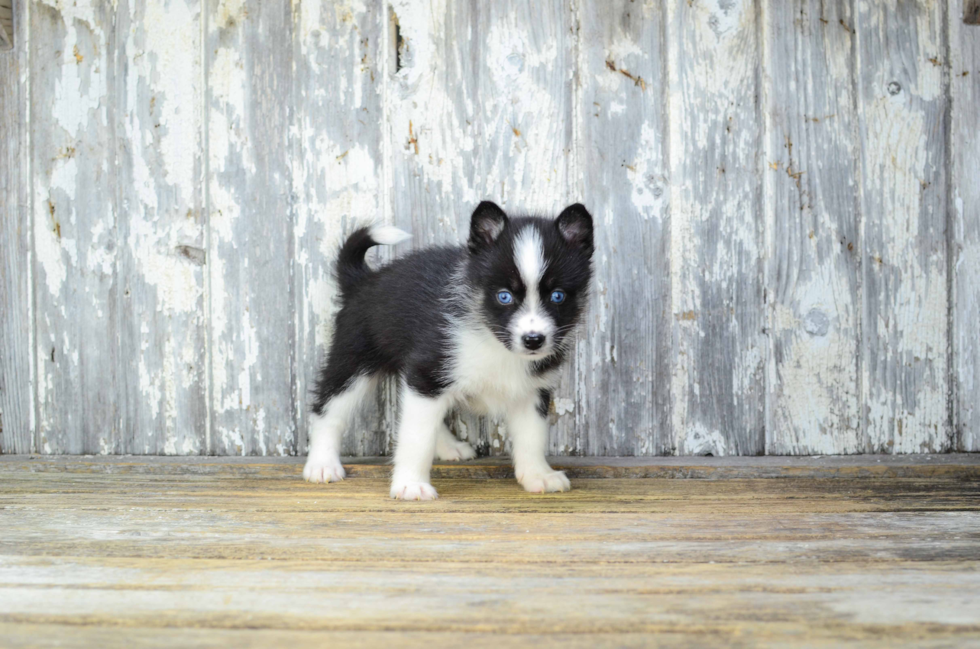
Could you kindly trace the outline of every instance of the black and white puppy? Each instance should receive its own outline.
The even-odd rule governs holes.
[[[454,460],[474,458],[473,447],[456,439],[444,423],[450,409],[459,405],[480,414],[503,417],[512,442],[514,469],[520,484],[530,492],[556,492],[570,489],[567,477],[547,464],[547,411],[571,333],[584,311],[592,274],[593,220],[582,204],[570,205],[555,220],[533,217],[509,217],[493,202],[483,202],[473,211],[467,247],[439,247],[416,251],[375,271],[365,265],[364,257],[370,246],[399,244],[410,236],[395,227],[363,228],[354,232],[343,245],[337,263],[341,300],[328,357],[318,376],[309,432],[311,449],[302,475],[311,482],[341,481],[346,475],[339,458],[341,438],[354,409],[373,389],[379,376],[399,376],[401,407],[390,496],[405,500],[428,500],[438,498],[429,478],[433,459]]]

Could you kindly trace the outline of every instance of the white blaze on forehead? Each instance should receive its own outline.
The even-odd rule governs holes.
[[[511,329],[514,349],[522,349],[522,336],[529,333],[537,333],[545,335],[547,340],[545,346],[535,353],[550,353],[555,326],[550,316],[542,308],[539,292],[539,284],[547,266],[544,256],[543,242],[537,229],[531,226],[521,231],[516,237],[514,247],[514,260],[526,289],[524,303],[511,321]]]
[[[538,296],[538,285],[546,267],[544,256],[543,243],[539,233],[532,225],[522,230],[516,238],[514,248],[515,263],[526,288],[526,300],[532,304],[536,304]]]

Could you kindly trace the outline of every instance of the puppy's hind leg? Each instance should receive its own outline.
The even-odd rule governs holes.
[[[443,422],[439,427],[436,435],[435,458],[444,461],[463,461],[472,459],[476,457],[476,452],[472,446],[468,443],[457,439]]]
[[[353,413],[366,396],[372,392],[376,384],[376,378],[362,375],[351,378],[340,391],[326,399],[325,403],[311,413],[310,418],[309,437],[310,443],[308,456],[303,472],[304,479],[313,483],[335,482],[343,480],[346,474],[340,460],[340,451],[341,439]]]

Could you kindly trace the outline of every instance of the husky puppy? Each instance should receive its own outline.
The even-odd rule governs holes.
[[[406,500],[430,500],[438,497],[429,480],[433,459],[464,460],[476,457],[472,446],[456,439],[444,423],[451,408],[459,405],[480,414],[503,417],[511,439],[516,480],[529,492],[557,492],[571,489],[566,475],[551,468],[545,458],[548,429],[547,414],[559,367],[568,352],[566,341],[584,311],[592,273],[593,219],[582,204],[570,205],[555,220],[528,216],[509,218],[497,204],[484,201],[473,211],[467,247],[437,247],[416,251],[375,271],[366,266],[364,258],[370,246],[398,244],[411,236],[395,227],[362,228],[354,232],[341,247],[336,269],[342,299],[327,360],[319,372],[312,406],[309,455],[302,475],[310,482],[337,482],[345,477],[339,454],[342,435],[354,409],[374,388],[379,376],[399,376],[401,412],[396,441],[390,497]]]

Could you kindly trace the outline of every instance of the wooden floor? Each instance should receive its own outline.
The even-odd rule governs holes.
[[[906,458],[738,459],[567,461],[574,491],[555,495],[527,495],[494,462],[438,467],[434,483],[442,498],[429,504],[389,501],[383,464],[364,461],[351,467],[352,478],[340,484],[312,485],[301,481],[299,460],[0,458],[0,646],[238,647],[269,646],[507,647],[525,645],[580,647],[701,646],[863,646],[980,647],[980,455]]]

